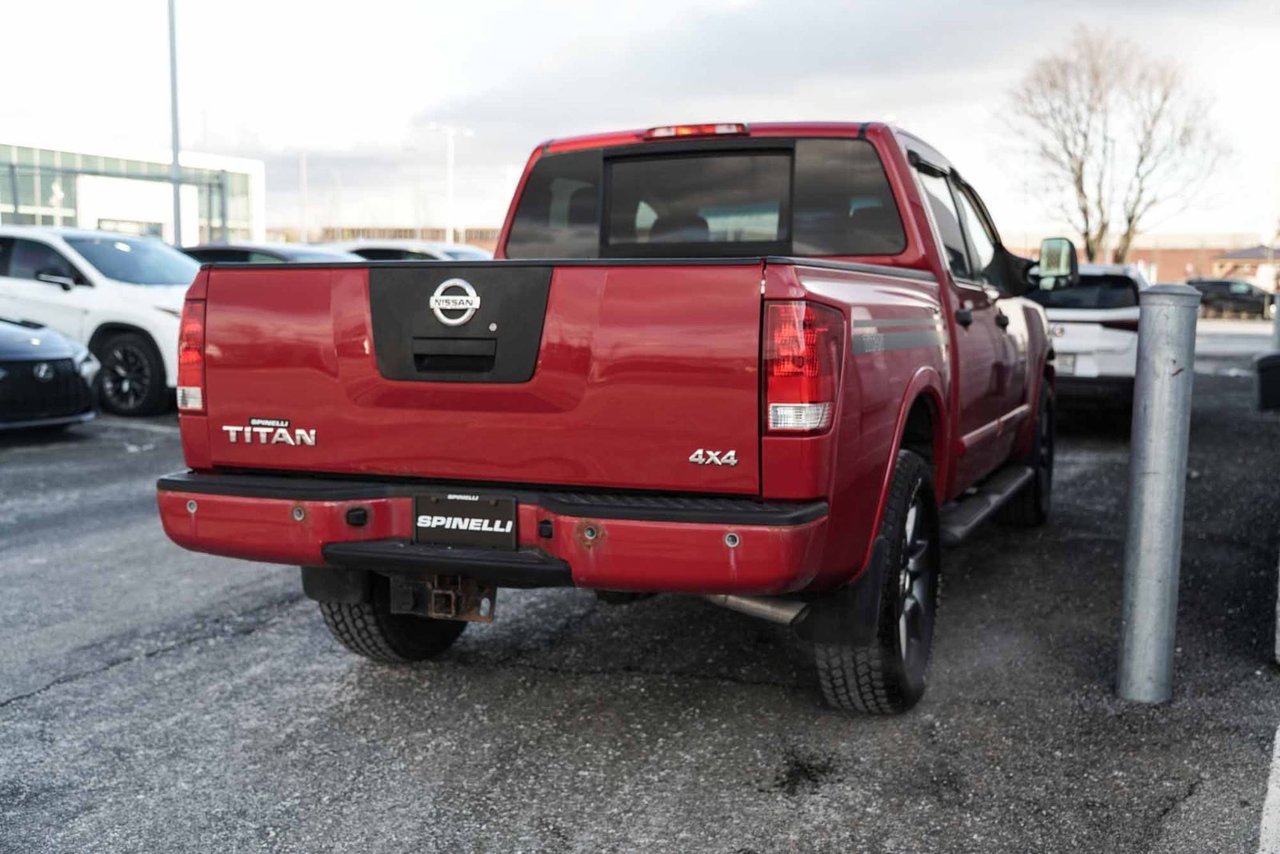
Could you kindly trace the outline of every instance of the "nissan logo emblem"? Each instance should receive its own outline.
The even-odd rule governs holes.
[[[430,298],[429,306],[437,319],[444,325],[454,327],[467,323],[474,315],[480,306],[481,301],[471,283],[459,278],[452,278],[441,283]]]
[[[40,382],[50,382],[54,377],[54,370],[53,366],[46,362],[39,362],[33,366],[32,373],[35,379]]]

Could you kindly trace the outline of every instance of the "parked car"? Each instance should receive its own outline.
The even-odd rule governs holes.
[[[92,419],[95,414],[92,388],[101,365],[86,347],[69,340],[55,331],[32,322],[17,322],[0,319],[0,431],[23,428],[60,429]]]
[[[1065,289],[1041,287],[1028,293],[1028,297],[1046,308],[1054,353],[1055,387],[1059,398],[1064,404],[1086,402],[1108,406],[1126,412],[1131,410],[1136,372],[1139,313],[1139,290],[1150,286],[1140,270],[1135,266],[1086,264],[1079,267],[1079,282]]]
[[[1186,281],[1202,293],[1201,310],[1202,316],[1240,314],[1257,317],[1263,319],[1274,317],[1275,311],[1275,297],[1263,289],[1247,281],[1242,280],[1195,278]]]
[[[493,257],[492,253],[474,246],[465,244],[398,239],[364,239],[326,244],[331,248],[353,253],[367,260],[450,260],[473,261],[488,260]]]
[[[824,696],[839,708],[891,714],[911,708],[924,693],[936,619],[941,545],[956,543],[997,512],[1014,525],[1042,525],[1049,514],[1054,450],[1054,402],[1045,311],[1025,298],[1031,263],[1007,251],[980,197],[940,153],[916,137],[881,123],[664,127],[551,142],[532,153],[499,245],[493,263],[426,262],[333,269],[206,266],[189,291],[183,329],[180,416],[187,469],[158,481],[158,507],[167,535],[186,549],[298,566],[334,637],[356,654],[403,663],[439,655],[471,621],[493,620],[497,587],[575,586],[603,591],[686,593],[791,626],[810,643]],[[1071,281],[1075,248],[1061,238],[1041,248],[1042,270]]]
[[[200,263],[324,263],[340,261],[363,261],[360,256],[330,248],[305,244],[241,243],[229,244],[216,243],[185,247],[181,250]]]
[[[176,384],[178,329],[184,294],[200,265],[158,239],[79,229],[6,225],[0,228],[0,316],[41,323],[88,347],[102,364],[100,392],[103,409],[119,415],[155,414],[171,404],[170,391]]]

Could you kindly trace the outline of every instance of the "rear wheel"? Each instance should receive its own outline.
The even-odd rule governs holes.
[[[440,620],[406,614],[393,614],[389,608],[389,585],[385,577],[375,576],[372,588],[371,601],[361,603],[319,602],[320,609],[329,630],[335,639],[352,652],[372,660],[389,663],[405,663],[426,660],[446,651],[467,627],[464,621]]]
[[[875,637],[870,644],[820,642],[813,645],[821,690],[829,704],[844,710],[875,714],[897,714],[911,709],[924,694],[939,594],[939,522],[931,469],[927,461],[911,451],[901,451],[898,456],[888,501],[879,531],[888,547],[876,551],[880,566],[867,568],[883,578]]]
[[[1026,527],[1035,527],[1043,524],[1047,521],[1051,505],[1055,436],[1054,402],[1047,385],[1042,388],[1032,447],[1020,462],[1034,469],[1033,478],[999,510],[1000,522]]]
[[[164,364],[159,352],[150,338],[143,334],[129,332],[112,335],[97,346],[95,354],[102,364],[100,375],[100,394],[103,408],[113,414],[125,416],[155,415],[164,409],[167,398]]]

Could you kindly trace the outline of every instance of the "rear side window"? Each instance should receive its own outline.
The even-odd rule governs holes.
[[[895,255],[907,248],[902,223],[879,157],[868,141],[847,139],[805,139],[747,148],[712,148],[664,152],[658,144],[634,154],[610,155],[599,150],[548,155],[535,163],[520,199],[507,245],[507,255],[514,258],[589,257],[686,257],[782,254],[809,256]]]
[[[38,273],[44,273],[66,277],[76,281],[83,279],[73,266],[62,254],[52,247],[41,242],[22,239],[15,239],[11,252],[8,275],[15,278],[35,279]]]
[[[599,202],[602,180],[602,158],[599,150],[547,155],[536,163],[525,184],[508,239],[507,254],[513,258],[599,258],[600,230]]]
[[[1035,290],[1028,293],[1027,297],[1047,308],[1101,309],[1125,308],[1139,306],[1138,284],[1128,276],[1112,275],[1082,275],[1077,286],[1051,290]]]
[[[945,177],[918,170],[921,187],[946,251],[951,272],[956,278],[971,279],[972,275],[967,249],[958,214],[948,181]]]

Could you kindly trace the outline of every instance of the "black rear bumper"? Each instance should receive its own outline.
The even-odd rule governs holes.
[[[522,588],[560,587],[574,586],[571,571],[567,563],[538,550],[528,549],[507,552],[490,549],[449,547],[414,543],[406,539],[386,539],[373,541],[334,543],[323,546],[322,552],[327,564],[347,569],[373,570],[386,575],[403,575],[417,578],[438,574],[466,576],[499,587]]]

